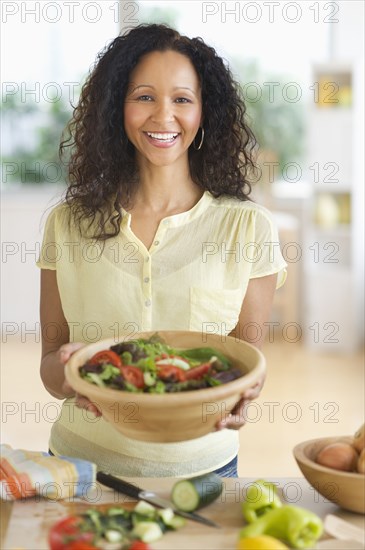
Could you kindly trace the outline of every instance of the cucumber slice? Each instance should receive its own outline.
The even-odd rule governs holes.
[[[160,539],[164,535],[158,523],[150,521],[146,522],[141,522],[136,525],[132,531],[132,535],[140,539],[144,542],[148,543],[153,542]]]
[[[175,530],[182,528],[186,523],[185,519],[183,517],[176,515],[174,515],[167,526],[172,529]]]
[[[165,525],[169,526],[174,516],[174,513],[172,509],[170,508],[165,508],[163,509],[159,509],[157,512],[158,516],[160,516]]]
[[[134,512],[141,515],[154,517],[152,516],[154,516],[156,512],[156,508],[148,502],[142,500],[137,503],[137,504],[134,509]]]
[[[110,529],[105,532],[105,537],[108,542],[113,543],[121,542],[123,539],[123,535],[121,532],[114,530]]]
[[[156,383],[156,375],[149,371],[147,371],[143,373],[144,381],[145,385],[148,386],[154,386]]]
[[[207,474],[176,482],[172,489],[171,498],[175,506],[180,510],[187,512],[191,512],[208,505],[219,497],[223,488],[223,483],[221,478],[216,474],[212,472]]]

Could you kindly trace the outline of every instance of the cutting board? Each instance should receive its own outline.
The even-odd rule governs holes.
[[[67,515],[82,512],[92,506],[103,508],[107,505],[120,505],[131,509],[135,503],[127,497],[96,483],[87,493],[84,499],[74,499],[74,501],[59,501],[53,502],[43,499],[34,498],[16,502],[12,506],[7,528],[3,534],[2,550],[48,550],[47,537],[50,527],[61,518]],[[255,480],[228,478],[224,481],[224,489],[220,498],[209,506],[198,512],[220,525],[220,529],[211,528],[188,520],[185,526],[177,531],[168,533],[160,540],[152,544],[153,550],[187,550],[196,550],[235,549],[239,531],[243,524],[241,506],[247,487]],[[306,481],[301,478],[272,480],[279,484],[279,492],[290,503],[311,509],[322,517],[328,513],[334,513],[360,527],[365,528],[363,516],[342,511],[332,504],[327,502],[310,488]],[[168,497],[175,480],[170,478],[156,479],[145,478],[130,480],[148,490],[153,490],[163,497]],[[8,506],[2,505],[2,512],[6,513]]]

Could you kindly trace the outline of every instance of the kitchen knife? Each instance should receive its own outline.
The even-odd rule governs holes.
[[[161,498],[153,492],[143,490],[137,486],[110,474],[99,471],[96,476],[97,481],[106,486],[131,497],[139,500],[143,500],[151,504],[160,508],[168,508],[172,509],[174,513],[187,519],[201,523],[208,526],[219,528],[220,526],[210,520],[195,513],[181,511],[175,508],[170,501]]]

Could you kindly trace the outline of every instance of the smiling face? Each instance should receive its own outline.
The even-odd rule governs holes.
[[[202,113],[201,90],[198,76],[189,58],[177,52],[169,50],[163,52],[155,51],[143,56],[131,74],[124,106],[124,123],[127,136],[136,149],[137,153],[137,161],[141,163],[145,162],[158,166],[166,166],[178,163],[188,163],[188,149],[194,139],[201,123]]]

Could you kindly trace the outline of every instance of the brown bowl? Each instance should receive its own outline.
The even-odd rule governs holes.
[[[210,388],[176,393],[159,394],[135,393],[106,388],[101,388],[82,379],[79,374],[79,367],[97,352],[116,344],[116,340],[112,339],[105,340],[83,347],[72,355],[66,366],[66,379],[75,390],[96,404],[101,411],[105,420],[111,423],[118,431],[131,438],[145,441],[162,442],[183,441],[200,437],[215,430],[215,424],[228,415],[245,390],[251,387],[265,375],[265,360],[263,354],[252,345],[231,337],[187,331],[159,331],[159,334],[167,344],[177,348],[212,347],[224,353],[242,372],[242,376],[234,381]],[[144,332],[122,339],[149,338],[154,332]]]
[[[365,475],[354,472],[346,472],[326,467],[318,464],[315,460],[319,452],[326,446],[333,443],[341,441],[342,442],[351,443],[352,438],[344,436],[342,437],[332,437],[309,440],[296,445],[292,451],[299,467],[307,481],[323,496],[343,509],[364,514],[365,512]]]

